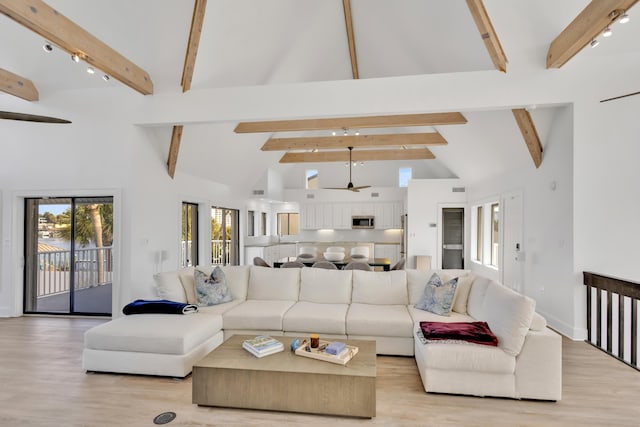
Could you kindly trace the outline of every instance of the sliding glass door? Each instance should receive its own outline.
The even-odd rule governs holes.
[[[24,313],[75,314],[89,314],[110,315],[112,306],[113,244],[113,197],[30,198],[25,200],[25,232]]]

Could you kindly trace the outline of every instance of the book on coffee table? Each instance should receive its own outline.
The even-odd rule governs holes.
[[[315,359],[337,364],[344,365],[352,359],[358,352],[358,347],[349,345],[340,346],[336,346],[342,350],[337,354],[332,354],[327,352],[327,348],[332,344],[336,344],[321,340],[317,349],[315,349],[308,347],[308,343],[303,344],[294,351],[296,355]]]
[[[284,350],[284,345],[279,341],[271,337],[267,336],[257,336],[257,337],[243,341],[242,347],[249,352],[255,356],[260,358],[269,355],[280,352]]]

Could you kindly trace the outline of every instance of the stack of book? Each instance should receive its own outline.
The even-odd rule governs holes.
[[[243,348],[255,356],[259,358],[279,352],[284,350],[283,344],[279,341],[271,337],[267,336],[257,336],[257,337],[243,341]]]

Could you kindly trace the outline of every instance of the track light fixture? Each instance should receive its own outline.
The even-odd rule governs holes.
[[[620,18],[619,22],[622,24],[629,22],[630,18],[627,12],[623,12],[623,13]]]
[[[74,53],[71,55],[71,59],[75,62],[78,63],[80,60],[80,56],[78,54]]]
[[[110,79],[109,75],[105,74],[102,77],[103,80],[105,81],[109,81]]]
[[[612,34],[612,30],[608,27],[603,31],[602,36],[606,38],[606,37],[610,37]]]
[[[93,67],[89,66],[86,71],[87,71],[87,73],[91,74],[95,74],[95,69]]]
[[[599,41],[597,39],[593,39],[590,43],[590,46],[593,48],[597,47],[599,45]]]
[[[43,50],[48,53],[52,52],[53,51],[53,47],[49,42],[45,42],[45,44],[43,46]]]

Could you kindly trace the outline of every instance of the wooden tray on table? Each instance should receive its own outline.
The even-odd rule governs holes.
[[[358,353],[358,347],[347,345],[343,351],[337,355],[335,355],[328,353],[324,350],[330,342],[320,340],[318,349],[310,348],[310,351],[307,351],[308,342],[298,347],[295,351],[295,355],[316,359],[336,364],[345,365]]]

